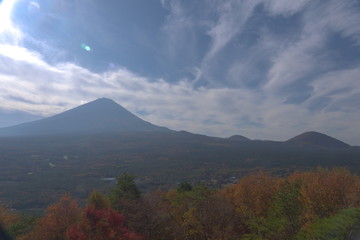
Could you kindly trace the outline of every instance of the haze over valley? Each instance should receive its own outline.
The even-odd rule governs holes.
[[[64,192],[69,192],[80,198],[86,197],[93,188],[110,189],[112,183],[102,179],[112,179],[124,173],[134,174],[138,178],[140,188],[145,192],[159,188],[170,188],[183,181],[198,183],[203,182],[213,187],[218,187],[235,181],[250,172],[265,169],[276,174],[286,175],[295,170],[308,170],[319,166],[328,167],[349,167],[354,172],[360,172],[360,147],[352,146],[324,134],[316,132],[307,132],[283,142],[267,140],[252,140],[239,134],[228,138],[211,137],[183,131],[176,131],[144,121],[110,99],[102,98],[47,118],[0,129],[1,173],[0,185],[3,190],[0,194],[0,198],[17,209],[32,209],[43,208],[56,199]]]

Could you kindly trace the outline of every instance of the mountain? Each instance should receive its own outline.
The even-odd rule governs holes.
[[[231,141],[240,141],[242,142],[247,141],[251,141],[250,139],[240,135],[234,135],[228,138],[227,139]]]
[[[343,148],[347,148],[351,146],[339,140],[324,134],[312,131],[309,132],[306,132],[301,134],[286,141],[288,143],[297,144],[295,145],[304,146],[312,146],[328,148],[338,148],[336,149]]]
[[[360,148],[351,147],[340,141],[320,133],[312,132],[302,134],[285,142],[251,140],[239,135],[228,138],[211,137],[184,131],[177,132],[143,121],[110,99],[102,98],[49,118],[6,128],[0,129],[0,136],[14,136],[12,137],[0,137],[0,201],[17,209],[38,211],[58,199],[63,192],[68,192],[78,199],[84,199],[92,189],[103,189],[107,192],[114,185],[104,179],[115,178],[125,172],[137,176],[140,189],[144,192],[176,185],[179,182],[205,183],[214,187],[231,183],[249,173],[263,169],[275,174],[285,175],[295,170],[299,171],[318,167],[347,167],[356,173],[360,173]]]
[[[0,129],[0,136],[23,136],[46,135],[59,135],[94,134],[101,134],[125,132],[131,132],[154,131],[167,132],[172,130],[154,125],[139,118],[112,100],[104,98],[101,98],[96,100],[72,109],[48,118]]]

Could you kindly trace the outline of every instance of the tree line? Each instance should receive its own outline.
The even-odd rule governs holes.
[[[134,176],[125,174],[117,178],[117,183],[109,193],[105,194],[100,191],[93,191],[89,196],[85,206],[81,206],[68,193],[48,208],[42,217],[15,214],[5,207],[0,208],[0,217],[3,227],[13,239],[28,240],[164,240],[264,240],[347,239],[354,228],[360,224],[360,177],[343,168],[331,169],[319,169],[313,171],[295,172],[286,177],[278,177],[262,171],[250,174],[242,178],[235,184],[218,189],[211,189],[201,184],[196,186],[185,182],[178,185],[176,189],[165,191],[159,190],[143,195],[136,186]]]

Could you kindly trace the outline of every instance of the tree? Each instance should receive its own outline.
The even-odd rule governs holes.
[[[172,234],[171,239],[192,240],[230,239],[235,236],[235,227],[238,223],[236,218],[234,209],[228,200],[224,199],[222,196],[202,185],[190,189],[186,187],[187,191],[177,189],[176,191],[169,191],[167,198],[170,203],[168,211],[171,220],[168,224]]]
[[[295,173],[288,178],[292,181],[297,179],[302,181],[301,193],[302,195],[302,200],[307,210],[308,221],[312,222],[314,219],[328,217],[336,213],[340,210],[350,207],[360,207],[360,181],[359,177],[352,174],[346,169],[342,168],[337,168],[330,170],[320,168],[313,172]]]
[[[167,235],[163,228],[166,228],[167,214],[163,212],[162,204],[163,200],[163,196],[162,192],[158,191],[151,194],[145,196],[139,199],[135,200],[120,199],[118,203],[121,207],[124,215],[126,219],[126,226],[128,226],[130,230],[141,234],[147,237],[147,239],[170,239],[168,238],[162,238]]]
[[[300,231],[294,239],[299,240],[329,240],[329,239],[333,240],[354,239],[350,237],[352,230],[355,230],[360,223],[360,208],[347,208],[328,218],[324,218],[316,220],[311,226]]]
[[[117,182],[115,187],[111,191],[109,197],[111,204],[112,208],[125,216],[127,220],[126,223],[127,227],[132,231],[140,233],[149,237],[154,234],[153,230],[159,227],[155,225],[158,221],[153,213],[153,208],[142,196],[136,185],[134,176],[127,174],[123,174],[117,178]]]
[[[38,217],[30,215],[26,215],[24,214],[19,216],[19,220],[12,224],[8,226],[7,230],[10,236],[14,238],[12,239],[21,239],[21,236],[23,236],[27,234],[33,230],[36,225],[36,220],[37,222]]]
[[[292,240],[302,226],[302,222],[301,219],[303,207],[300,197],[300,191],[301,183],[298,181],[290,183],[289,181],[285,180],[280,184],[280,188],[274,196],[268,211],[267,217],[263,218],[255,218],[247,222],[252,233],[246,236],[251,239],[258,239],[256,238],[271,240],[283,239],[284,240]]]
[[[145,239],[141,236],[131,231],[125,227],[125,217],[121,214],[111,209],[96,209],[94,205],[88,205],[85,210],[82,219],[80,223],[70,228],[67,234],[68,240],[130,240],[143,240]]]
[[[5,227],[9,226],[9,225],[13,224],[18,221],[19,217],[18,216],[7,209],[1,206],[0,207],[0,224],[1,224]]]
[[[258,173],[254,173],[241,179],[237,184],[231,186],[224,189],[223,194],[234,206],[240,216],[245,219],[256,218],[262,218],[266,217],[273,198],[275,194],[279,188],[280,179],[263,172]]]
[[[24,240],[66,240],[66,233],[68,229],[79,221],[81,211],[76,201],[72,199],[70,195],[66,194],[67,195],[62,196],[58,203],[49,206],[44,217],[39,219],[34,230],[27,234],[20,239]]]
[[[116,185],[111,191],[110,195],[110,199],[112,203],[116,203],[117,200],[121,198],[126,199],[134,200],[139,199],[141,195],[140,192],[137,187],[134,180],[136,178],[133,176],[128,174],[124,174],[117,178],[117,182]]]
[[[191,184],[187,182],[183,182],[181,183],[177,186],[177,190],[178,192],[182,192],[191,191],[193,188]]]
[[[91,205],[95,207],[95,209],[108,209],[110,206],[110,200],[105,196],[98,191],[95,190],[91,192],[89,197],[88,198],[88,205]]]

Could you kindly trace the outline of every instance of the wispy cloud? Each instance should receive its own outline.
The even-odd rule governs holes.
[[[252,14],[254,9],[260,1],[224,1],[217,9],[218,18],[208,31],[208,33],[212,40],[212,44],[210,49],[205,59],[213,58],[215,54],[222,50],[238,33],[242,31],[244,25],[249,18]]]
[[[286,1],[288,0],[271,0],[269,1],[264,1],[264,4],[269,12],[274,15],[284,15],[286,16],[294,14],[299,12],[305,8],[306,6],[310,1],[311,0]]]
[[[18,71],[0,75],[1,90],[0,95],[3,108],[25,110],[32,113],[49,115],[57,113],[78,105],[83,101],[89,101],[102,96],[112,98],[125,107],[149,121],[178,130],[183,129],[194,132],[218,136],[229,136],[236,133],[258,138],[271,138],[284,139],[298,133],[299,129],[326,129],[335,122],[339,128],[355,127],[356,123],[348,121],[339,123],[339,112],[327,113],[322,112],[311,114],[306,106],[298,106],[281,102],[278,98],[268,97],[256,90],[223,88],[211,89],[204,88],[194,89],[189,82],[182,81],[175,84],[171,84],[162,79],[150,79],[133,73],[126,69],[119,69],[101,74],[97,74],[70,63],[55,66],[45,65],[40,65],[23,61],[12,61],[0,57],[1,67],[0,72],[3,73],[5,68],[14,65],[18,69],[27,69],[26,73],[20,75]],[[318,90],[319,96],[333,89],[337,89],[337,85],[327,90]],[[357,113],[352,115],[353,119],[358,117]],[[330,122],[325,124],[325,119]],[[353,76],[358,73],[354,71]]]
[[[358,123],[360,119],[360,87],[358,79],[360,72],[360,58],[352,60],[350,65],[339,65],[336,51],[329,46],[329,36],[339,35],[339,39],[350,41],[354,49],[359,49],[360,29],[356,23],[360,22],[359,6],[354,6],[354,1],[285,1],[281,0],[263,1],[209,1],[190,6],[175,0],[163,0],[162,5],[169,11],[162,28],[166,43],[163,49],[168,55],[163,61],[187,62],[178,66],[186,69],[186,73],[173,82],[165,78],[154,78],[130,70],[124,66],[114,67],[109,71],[98,73],[72,62],[51,62],[41,50],[31,50],[20,44],[6,40],[0,41],[0,102],[3,109],[15,109],[45,116],[52,115],[100,97],[111,98],[141,117],[156,124],[179,130],[183,130],[217,136],[229,136],[235,134],[241,134],[251,138],[284,140],[304,131],[311,130],[322,131],[353,144],[360,144]]]

